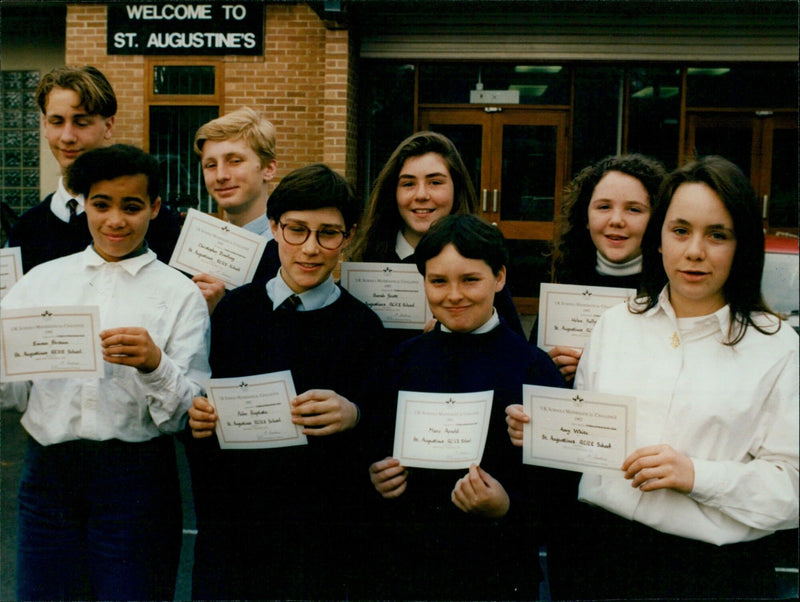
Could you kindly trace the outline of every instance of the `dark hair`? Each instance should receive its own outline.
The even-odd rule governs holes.
[[[402,167],[409,158],[435,153],[442,157],[449,170],[454,189],[454,196],[451,214],[476,214],[478,210],[477,198],[467,169],[460,154],[451,140],[442,134],[430,131],[421,131],[407,138],[398,145],[378,175],[365,213],[355,241],[348,254],[353,260],[363,260],[367,257],[384,257],[395,248],[396,233],[405,226],[397,206],[397,185]]]
[[[160,184],[160,173],[158,161],[146,152],[132,145],[115,144],[110,146],[97,148],[82,154],[67,168],[66,177],[66,187],[87,197],[91,186],[97,182],[115,179],[119,177],[142,174],[147,178],[147,191],[151,203],[159,198]]]
[[[735,345],[743,338],[749,325],[763,333],[774,334],[780,327],[780,319],[776,329],[770,332],[756,324],[751,317],[751,311],[775,315],[766,305],[761,294],[761,281],[764,263],[764,235],[756,196],[748,177],[734,164],[721,156],[707,156],[693,161],[669,174],[661,188],[657,202],[642,241],[643,263],[641,292],[638,299],[644,306],[633,310],[639,314],[657,305],[659,294],[668,281],[660,251],[662,243],[662,230],[666,214],[676,190],[684,183],[703,183],[715,192],[731,216],[736,240],[736,247],[730,272],[723,288],[726,303],[730,306],[731,320],[726,345]]]
[[[595,187],[608,172],[615,171],[634,177],[643,184],[652,207],[666,172],[661,162],[644,155],[633,153],[633,154],[609,156],[582,170],[566,188],[561,218],[561,233],[558,240],[554,266],[554,280],[559,283],[578,284],[588,282],[595,270],[597,252],[588,229],[588,209]]]
[[[498,228],[473,215],[449,215],[436,220],[422,237],[415,249],[414,258],[419,272],[424,276],[426,272],[426,262],[440,254],[443,248],[449,244],[453,245],[461,255],[467,258],[481,260],[488,264],[495,276],[508,264],[509,256],[502,234]]]
[[[45,75],[38,84],[35,94],[37,103],[42,113],[46,113],[47,98],[52,89],[56,87],[72,90],[77,93],[81,104],[89,115],[99,115],[106,118],[116,115],[117,109],[117,101],[113,88],[103,73],[93,66],[77,67],[64,66],[54,69]]]
[[[277,223],[283,213],[294,210],[301,211],[332,207],[340,211],[348,231],[357,223],[361,213],[361,206],[351,186],[344,177],[322,163],[302,167],[293,171],[283,178],[268,199],[267,214],[270,219]]]

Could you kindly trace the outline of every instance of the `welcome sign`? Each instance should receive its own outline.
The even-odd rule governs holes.
[[[264,27],[264,4],[260,2],[209,2],[203,3],[146,3],[112,4],[107,7],[107,54],[139,55],[263,55]]]

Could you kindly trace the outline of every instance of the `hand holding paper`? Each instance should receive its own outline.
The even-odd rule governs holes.
[[[370,478],[373,485],[383,498],[389,499],[398,497],[404,493],[407,487],[408,470],[395,458],[388,457],[381,461],[373,463],[370,467]]]
[[[576,348],[561,346],[556,346],[549,350],[548,354],[553,360],[556,365],[567,382],[571,382],[574,379],[578,364],[583,351],[581,348]]]
[[[192,434],[193,438],[200,439],[209,437],[213,434],[216,427],[217,419],[217,415],[213,407],[205,397],[194,397],[192,406],[188,410],[189,421],[188,421]]]
[[[192,279],[200,290],[208,306],[209,314],[211,314],[216,306],[223,297],[225,293],[225,282],[205,273],[193,275]]]
[[[517,447],[523,447],[523,433],[524,425],[530,422],[530,417],[524,411],[523,405],[519,404],[513,404],[506,407],[506,422],[508,425],[508,431],[512,444]]]
[[[510,500],[508,495],[501,483],[495,479],[476,464],[471,464],[468,473],[457,482],[450,499],[460,510],[467,513],[494,519],[503,517],[508,511],[510,506]]]
[[[651,491],[668,488],[683,493],[690,493],[694,487],[694,465],[691,459],[687,456],[678,452],[668,445],[664,444],[640,448],[627,457],[622,466],[626,479],[632,480],[632,486],[637,487],[642,491]]]
[[[351,429],[356,425],[358,418],[358,409],[354,404],[331,390],[309,390],[295,398],[292,402],[292,421],[295,425],[302,426],[304,435],[315,436],[324,436]]]
[[[101,342],[104,361],[115,364],[131,366],[144,373],[152,372],[160,365],[162,351],[154,342],[146,329],[139,327],[120,327],[101,331],[99,335]]]

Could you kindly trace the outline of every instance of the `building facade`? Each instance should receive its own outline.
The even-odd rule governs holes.
[[[671,170],[694,155],[721,154],[737,162],[750,176],[762,202],[765,228],[797,233],[797,163],[798,41],[797,4],[792,1],[594,1],[328,0],[317,2],[223,2],[119,3],[19,2],[8,0],[2,6],[3,77],[2,200],[17,214],[54,188],[59,173],[39,132],[38,110],[30,94],[41,74],[60,64],[93,64],[107,74],[120,99],[114,139],[144,147],[163,161],[168,202],[176,208],[216,209],[206,194],[190,144],[197,125],[243,105],[265,111],[278,129],[278,178],[303,164],[322,161],[348,176],[364,199],[381,165],[400,140],[420,129],[436,129],[452,137],[462,152],[479,195],[483,216],[500,227],[512,247],[512,290],[521,312],[536,312],[538,283],[547,279],[563,187],[580,168],[606,155],[634,151],[654,155]],[[224,33],[227,19],[245,33]],[[199,34],[204,26],[216,33]]]

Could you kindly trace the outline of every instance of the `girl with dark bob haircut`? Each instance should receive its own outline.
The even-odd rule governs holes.
[[[419,272],[424,276],[426,272],[426,262],[440,253],[445,246],[451,243],[463,257],[485,261],[495,276],[503,267],[507,265],[509,258],[502,233],[495,227],[490,225],[476,216],[468,215],[450,215],[435,222],[417,246],[414,256]]]
[[[643,267],[641,293],[638,300],[643,300],[645,306],[638,311],[645,312],[657,304],[659,295],[668,280],[664,267],[660,250],[663,224],[672,198],[679,186],[686,183],[702,183],[712,189],[722,201],[733,220],[736,242],[736,250],[730,272],[724,286],[724,296],[730,308],[731,320],[726,345],[736,345],[745,335],[747,328],[751,326],[760,332],[770,334],[780,328],[780,320],[768,330],[754,321],[752,313],[775,315],[767,306],[761,293],[761,282],[764,263],[764,234],[756,196],[749,179],[735,164],[720,156],[708,156],[692,162],[670,174],[665,181],[661,191],[642,243]]]

